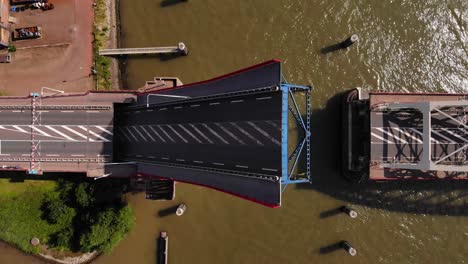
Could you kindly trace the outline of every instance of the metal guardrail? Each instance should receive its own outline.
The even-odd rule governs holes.
[[[110,160],[111,159],[95,158],[45,158],[35,158],[34,161],[39,162],[105,162]],[[2,157],[1,159],[0,157],[0,161],[9,162],[29,162],[33,159],[29,158],[20,158]]]
[[[77,105],[49,105],[51,106],[45,105],[41,105],[43,106],[36,106],[36,110],[109,110],[113,107],[109,106],[93,106],[81,105],[83,106]],[[14,105],[1,105],[0,108],[2,110],[7,110],[11,109],[20,110],[31,110],[33,106],[29,105],[24,105],[20,106]]]

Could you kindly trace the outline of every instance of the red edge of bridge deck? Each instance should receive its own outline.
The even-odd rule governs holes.
[[[211,82],[216,81],[234,76],[253,69],[267,65],[281,62],[280,60],[276,59],[272,59],[261,63],[241,69],[227,74],[223,75],[210,79],[192,83],[180,86],[176,86],[158,90],[157,92],[165,91],[170,90],[189,87],[190,86],[202,84]],[[143,95],[145,94],[154,93],[154,90],[153,92],[149,91],[150,92],[146,92],[138,93],[138,95]]]
[[[190,184],[194,185],[208,188],[228,194],[259,204],[272,208],[278,208],[281,206],[278,204],[271,204],[257,200],[256,199],[245,196],[218,188],[207,185],[196,183],[191,182],[187,181],[182,181],[178,180],[175,182],[178,182]],[[163,179],[167,179],[171,180],[171,178],[143,173],[139,173],[136,175],[145,177]]]

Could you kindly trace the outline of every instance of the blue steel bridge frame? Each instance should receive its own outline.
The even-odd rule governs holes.
[[[310,130],[311,102],[311,94],[312,86],[307,86],[292,84],[287,82],[283,75],[281,75],[281,79],[282,79],[280,87],[282,94],[283,103],[282,104],[282,175],[281,179],[282,189],[283,192],[288,184],[293,184],[311,182],[310,163],[310,139],[311,135]],[[290,155],[289,151],[289,113],[291,113],[299,128],[303,130],[303,137]],[[295,170],[301,156],[305,156],[306,166],[305,177],[299,177],[295,174]],[[305,114],[301,109],[296,98],[296,93],[305,93]]]

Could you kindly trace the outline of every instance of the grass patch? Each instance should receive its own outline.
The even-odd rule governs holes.
[[[107,90],[112,89],[111,78],[111,73],[110,69],[111,65],[111,60],[107,57],[99,55],[99,49],[102,49],[108,47],[110,35],[108,20],[106,13],[107,6],[105,0],[95,0],[96,5],[94,9],[95,13],[94,24],[94,46],[95,62],[96,80],[98,89],[103,89]]]
[[[50,224],[46,221],[42,219],[42,201],[41,197],[46,193],[53,191],[57,186],[56,182],[52,181],[26,181],[23,183],[13,183],[6,179],[0,179],[0,239],[13,244],[17,246],[24,251],[29,253],[36,252],[38,249],[31,246],[30,241],[33,237],[38,237],[42,243],[47,243],[52,234],[60,230],[62,226],[55,224]]]
[[[7,92],[3,91],[0,90],[0,96],[6,96],[9,94]]]
[[[40,249],[29,244],[32,237],[37,237],[50,248],[63,252],[88,252],[92,251],[109,252],[118,244],[133,227],[135,218],[132,209],[122,201],[122,194],[126,187],[126,182],[122,180],[107,179],[99,181],[66,181],[61,179],[57,181],[26,181],[22,183],[13,183],[6,179],[0,179],[0,239],[16,245],[25,252],[37,253]]]

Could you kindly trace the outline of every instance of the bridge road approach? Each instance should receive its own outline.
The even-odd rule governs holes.
[[[112,153],[113,126],[112,121],[113,113],[112,109],[104,110],[38,110],[40,113],[40,124],[32,126],[32,114],[30,109],[26,110],[1,110],[0,115],[0,159],[6,161],[20,158],[28,161],[31,157],[31,133],[33,133],[36,141],[40,141],[37,158],[52,158],[56,159],[67,158],[74,158],[79,159],[99,157],[110,157]]]

